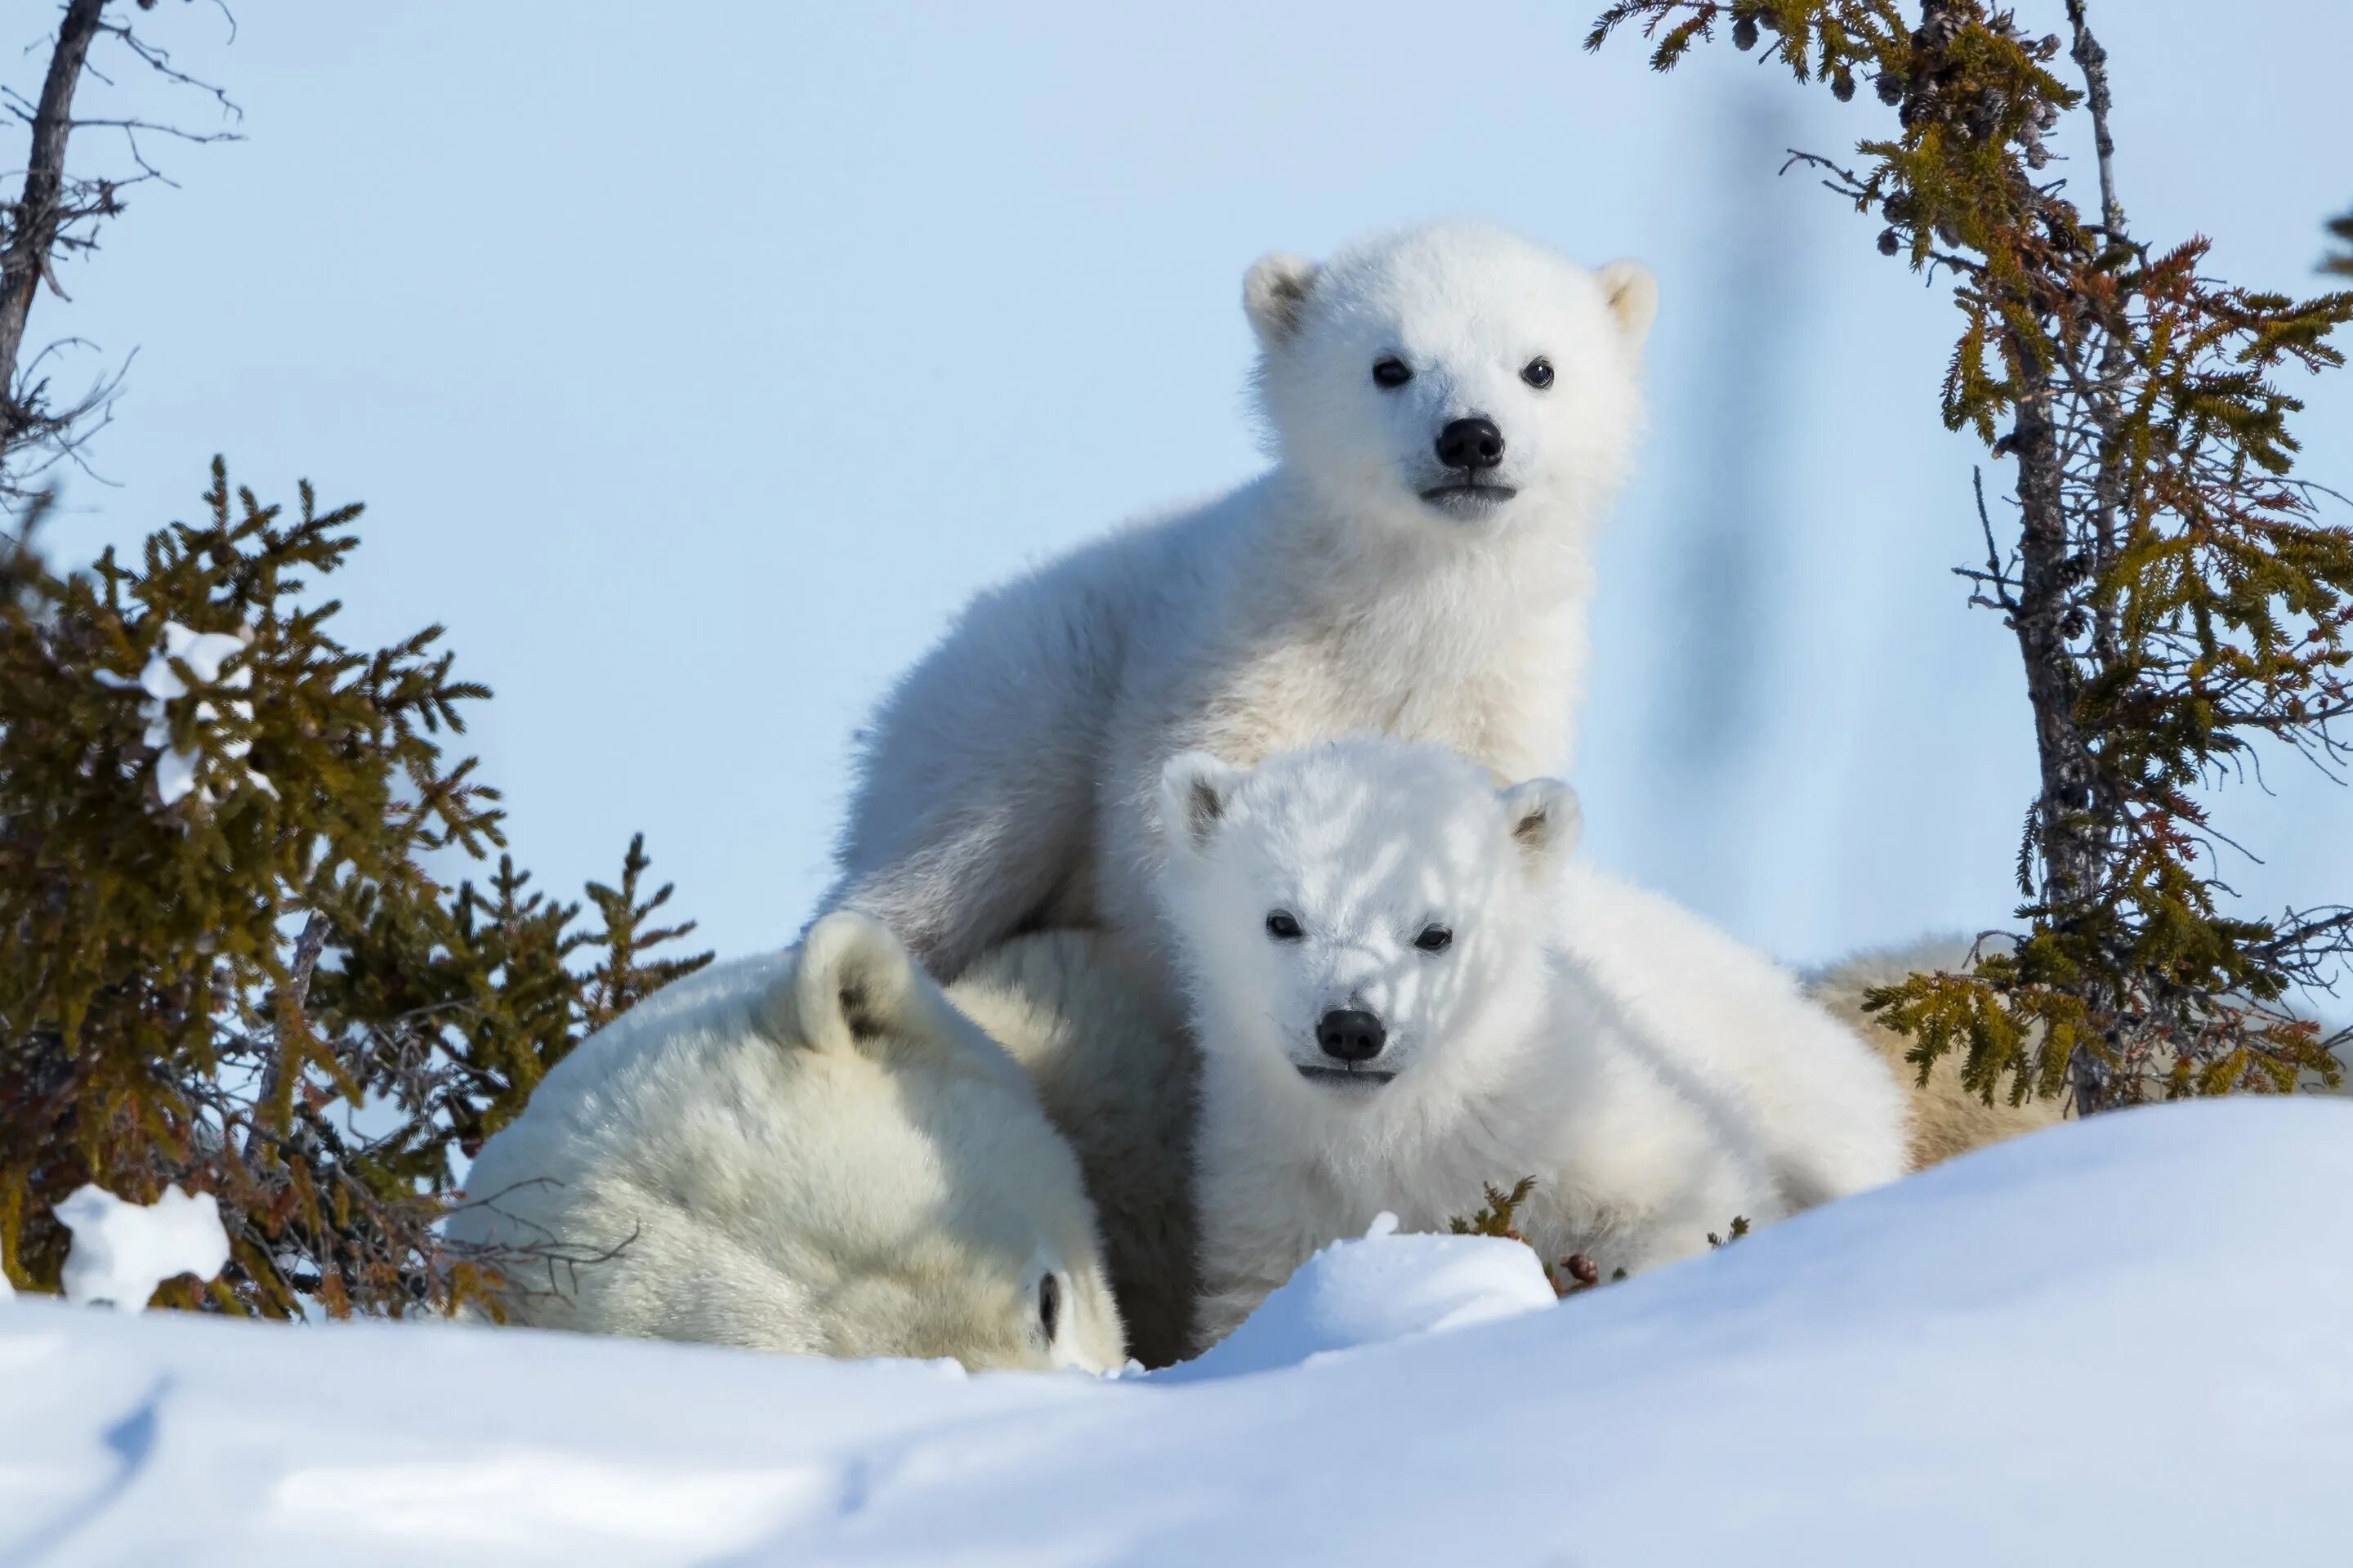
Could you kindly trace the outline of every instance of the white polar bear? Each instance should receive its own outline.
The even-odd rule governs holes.
[[[1906,1139],[1913,1106],[1884,1057],[1811,996],[1790,972],[1673,902],[1581,863],[1564,877],[1556,935],[1563,950],[1583,960],[1623,1012],[1669,1053],[1690,1077],[1739,1107],[1789,1209],[1798,1210],[1893,1181],[1911,1169]]]
[[[1923,1084],[1917,1067],[1905,1059],[1916,1042],[1887,1027],[1879,1015],[1864,1010],[1863,998],[1873,989],[1894,985],[1915,972],[1969,972],[1974,942],[1964,936],[1926,937],[1911,946],[1858,952],[1807,978],[1807,994],[1874,1047],[1905,1087],[1912,1106],[1909,1163],[1915,1171],[2002,1139],[2060,1124],[2064,1118],[2064,1098],[2031,1099],[2015,1106],[2008,1102],[2006,1082],[1989,1103],[1961,1082],[1962,1055],[1957,1052],[1935,1063]]]
[[[1061,930],[1028,934],[988,951],[945,990],[950,1001],[1007,1050],[1029,1075],[1046,1113],[1077,1154],[1101,1227],[1109,1277],[1126,1329],[1128,1353],[1147,1367],[1167,1366],[1189,1353],[1196,1279],[1189,1168],[1198,1063],[1179,1034],[1143,1004],[1095,932]]]
[[[1322,266],[1277,254],[1249,270],[1243,302],[1262,349],[1257,386],[1279,459],[1271,471],[1208,505],[1125,529],[975,600],[940,644],[896,685],[860,739],[860,782],[839,847],[840,879],[825,902],[881,917],[944,980],[1016,931],[1049,927],[1103,927],[1155,1001],[1165,979],[1150,887],[1161,853],[1152,812],[1164,761],[1194,747],[1247,765],[1274,751],[1360,732],[1446,743],[1509,778],[1562,771],[1584,663],[1592,529],[1626,472],[1640,422],[1637,360],[1657,302],[1651,274],[1630,261],[1590,270],[1484,226],[1438,225],[1368,242]]]
[[[1746,1106],[1720,1077],[1687,1070],[1707,1042],[1670,1042],[1620,1006],[1590,963],[1555,939],[1560,874],[1578,832],[1578,808],[1567,787],[1544,779],[1499,790],[1478,766],[1441,748],[1366,738],[1279,755],[1245,772],[1202,753],[1180,756],[1166,766],[1161,810],[1170,857],[1160,885],[1203,1059],[1195,1172],[1201,1280],[1197,1338],[1215,1343],[1317,1249],[1393,1211],[1409,1230],[1438,1230],[1481,1207],[1484,1186],[1537,1177],[1518,1226],[1548,1262],[1581,1253],[1602,1271],[1636,1270],[1703,1249],[1736,1218],[1767,1224],[1787,1209]]]
[[[1047,1121],[1021,1069],[947,1001],[881,925],[848,912],[818,922],[799,950],[715,967],[667,986],[574,1050],[538,1086],[520,1118],[483,1146],[448,1235],[463,1247],[505,1251],[510,1317],[530,1325],[839,1356],[954,1357],[970,1367],[1120,1367],[1124,1336],[1077,1160]]]

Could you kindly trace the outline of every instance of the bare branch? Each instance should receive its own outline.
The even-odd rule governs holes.
[[[33,300],[57,243],[74,94],[100,25],[105,0],[69,0],[37,104],[30,114],[31,143],[24,183],[5,249],[0,249],[0,462],[16,445],[32,417],[19,407],[15,396],[18,366]]]
[[[2089,112],[2094,131],[2103,222],[2096,228],[2105,238],[2126,243],[2125,217],[2116,196],[2113,166],[2115,145],[2109,126],[2112,100],[2106,68],[2106,53],[2088,28],[2084,0],[2068,0],[2066,11],[2074,37],[2070,56],[2082,71],[2086,82]]]
[[[127,24],[101,24],[101,31],[115,38],[153,70],[175,84],[195,89],[213,97],[226,114],[242,120],[242,110],[220,86],[204,81],[178,69],[172,63],[168,51],[145,42]],[[235,36],[234,16],[229,16],[231,42]],[[220,5],[225,16],[229,15],[224,3]]]
[[[34,478],[63,460],[89,471],[81,449],[104,425],[121,372],[102,379],[76,403],[54,405],[37,368],[49,350],[27,357],[27,332],[34,302],[44,286],[61,302],[71,298],[58,275],[58,259],[95,249],[95,226],[122,211],[121,193],[130,185],[171,180],[148,156],[141,136],[160,136],[200,145],[239,139],[234,130],[197,131],[135,114],[80,118],[73,112],[77,89],[84,76],[105,84],[110,80],[91,58],[94,42],[116,41],[168,86],[205,91],[233,120],[242,113],[225,91],[179,69],[168,52],[140,36],[129,23],[107,19],[108,0],[67,0],[37,100],[0,88],[0,105],[29,129],[29,145],[17,201],[0,205],[0,508],[19,509],[31,500]],[[135,172],[118,177],[77,176],[69,165],[76,131],[117,131]]]

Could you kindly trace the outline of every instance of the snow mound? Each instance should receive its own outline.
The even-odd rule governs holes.
[[[57,1206],[55,1214],[73,1236],[61,1280],[68,1301],[80,1305],[106,1305],[129,1313],[143,1310],[160,1283],[185,1273],[210,1281],[228,1262],[229,1245],[212,1193],[190,1195],[167,1187],[154,1206],[132,1204],[99,1187],[86,1183]]]
[[[2168,1107],[2053,1128],[1781,1224],[1706,1255],[1549,1306],[1465,1325],[1458,1315],[1536,1300],[1494,1246],[1452,1238],[1377,1237],[1331,1249],[1247,1329],[1264,1347],[1171,1379],[1008,1373],[952,1377],[925,1363],[829,1361],[444,1325],[265,1326],[163,1312],[126,1318],[21,1298],[0,1315],[0,1561],[58,1568],[120,1563],[241,1564],[330,1552],[341,1568],[453,1561],[488,1550],[514,1565],[1166,1565],[1528,1568],[1898,1563],[1913,1568],[2097,1563],[2342,1565],[2353,1539],[2353,1374],[2340,1324],[2353,1280],[2353,1107],[2303,1099]],[[1417,1303],[1377,1315],[1383,1279]]]
[[[1517,1242],[1482,1236],[1396,1234],[1396,1218],[1385,1213],[1362,1240],[1337,1242],[1319,1251],[1229,1337],[1196,1361],[1155,1374],[1164,1383],[1191,1382],[1307,1364],[1345,1351],[1462,1328],[1556,1305],[1557,1298],[1533,1250]]]

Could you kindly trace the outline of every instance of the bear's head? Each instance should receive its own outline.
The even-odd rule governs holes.
[[[797,1232],[798,1247],[826,1275],[818,1296],[824,1350],[834,1356],[953,1357],[969,1367],[1078,1367],[1103,1372],[1124,1365],[1124,1330],[1109,1283],[1095,1216],[1075,1154],[1047,1119],[1021,1067],[952,1005],[884,926],[860,914],[834,913],[809,929],[790,980],[768,992],[763,1032],[805,1054],[799,1065],[825,1093],[798,1098],[811,1112],[795,1130],[801,1145],[778,1162],[797,1171],[772,1223]]]
[[[1160,816],[1169,854],[1159,886],[1172,939],[1195,1006],[1198,1039],[1211,1061],[1252,1075],[1266,1094],[1376,1114],[1432,1109],[1432,1101],[1489,1086],[1482,1076],[1503,1059],[1489,1045],[1517,1049],[1545,1002],[1557,874],[1578,837],[1581,815],[1573,791],[1548,779],[1500,789],[1482,768],[1442,747],[1363,737],[1278,755],[1246,771],[1197,751],[1174,758],[1164,771]]]
[[[1370,524],[1478,537],[1528,525],[1579,525],[1608,500],[1624,478],[1640,424],[1639,356],[1656,308],[1656,282],[1647,268],[1625,260],[1588,270],[1532,242],[1486,226],[1442,223],[1369,241],[1320,265],[1282,253],[1262,258],[1246,275],[1244,306],[1262,347],[1257,377],[1262,408],[1285,473],[1338,515]]]

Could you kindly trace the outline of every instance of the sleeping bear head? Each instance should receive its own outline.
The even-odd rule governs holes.
[[[1549,520],[1580,522],[1604,503],[1623,479],[1640,424],[1639,354],[1656,309],[1656,281],[1640,263],[1620,260],[1594,271],[1490,226],[1451,223],[1411,229],[1357,245],[1322,265],[1281,253],[1261,259],[1245,278],[1244,306],[1261,345],[1257,387],[1283,473],[1335,514],[1377,525],[1475,536]]]
[[[949,1001],[883,925],[860,914],[834,913],[810,927],[791,984],[771,990],[760,1016],[764,1032],[801,1053],[790,1154],[773,1150],[770,1172],[766,1223],[789,1229],[822,1303],[823,1349],[831,1355],[953,1357],[970,1368],[1075,1367],[1102,1373],[1122,1365],[1124,1331],[1105,1268],[1098,1224],[1075,1154],[1047,1119],[1025,1072]]]
[[[1546,779],[1499,789],[1484,770],[1446,748],[1364,737],[1281,754],[1247,771],[1198,751],[1174,758],[1164,771],[1160,812],[1169,856],[1159,885],[1169,933],[1195,1008],[1197,1036],[1207,1058],[1301,1106],[1388,1115],[1480,1088],[1523,1040],[1546,999],[1557,874],[1579,835],[1579,808],[1568,787]]]
[[[592,1036],[547,1074],[519,1118],[486,1143],[467,1181],[470,1202],[449,1219],[449,1241],[501,1273],[504,1316],[530,1325],[843,1357],[955,1358],[969,1368],[1119,1368],[1124,1338],[1082,1171],[1017,1063],[948,1001],[886,927],[864,916],[837,912],[816,923],[798,950],[715,966],[671,983]]]

